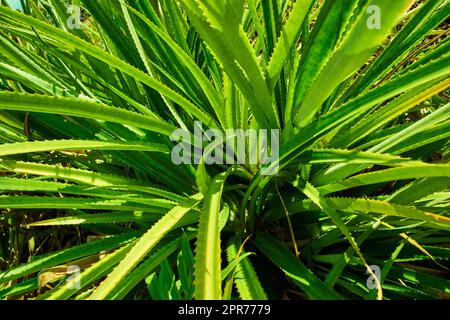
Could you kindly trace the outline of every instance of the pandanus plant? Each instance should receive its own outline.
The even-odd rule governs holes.
[[[449,167],[450,62],[448,28],[450,5],[447,0],[349,0],[345,1],[301,0],[25,0],[19,11],[10,8],[7,0],[0,5],[0,209],[0,298],[54,299],[363,299],[448,298],[450,291],[446,262],[450,258]],[[245,149],[245,162],[210,165],[204,161],[173,163],[174,133],[180,129],[193,136],[198,122],[207,130],[270,130],[280,133],[277,157],[268,163],[249,163],[255,149]],[[262,171],[277,168],[267,176]]]

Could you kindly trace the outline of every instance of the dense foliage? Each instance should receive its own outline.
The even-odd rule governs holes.
[[[448,0],[294,0],[23,0],[21,10],[14,10],[3,0],[0,12],[0,299],[449,299],[450,219],[449,210],[450,62],[448,21],[450,4]],[[173,163],[171,153],[176,143],[169,138],[177,128],[193,133],[199,120],[206,129],[280,129],[279,157],[270,163],[251,164],[252,149],[247,149],[244,164]],[[262,171],[279,168],[275,175],[262,175]]]

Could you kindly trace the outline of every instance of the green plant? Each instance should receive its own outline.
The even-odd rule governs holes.
[[[450,217],[448,213],[450,177],[449,154],[450,105],[448,95],[450,68],[448,25],[444,24],[450,13],[449,1],[375,0],[326,1],[316,0],[167,0],[163,1],[125,0],[26,0],[22,13],[0,4],[0,192],[0,298],[87,299],[164,298],[177,298],[177,290],[196,299],[278,299],[282,298],[335,299],[425,299],[448,298],[450,287],[448,273]],[[196,120],[211,129],[281,129],[279,157],[267,165],[248,162],[241,165],[174,164],[170,155],[175,144],[169,137],[179,127],[193,134]],[[71,28],[67,21],[78,17],[67,11],[66,4],[81,5],[81,28]],[[372,265],[380,267],[379,289],[365,286],[368,278],[378,279]],[[80,277],[73,277],[63,269],[74,264],[81,267]],[[277,175],[263,176],[261,171],[278,167]],[[190,267],[189,244],[194,250],[193,274]],[[42,283],[43,274],[58,281]],[[77,280],[80,287],[66,285]]]

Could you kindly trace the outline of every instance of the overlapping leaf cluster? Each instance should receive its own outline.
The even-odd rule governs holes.
[[[449,209],[450,61],[448,27],[450,4],[445,0],[350,0],[346,1],[284,0],[26,0],[22,12],[11,10],[4,0],[0,6],[0,298],[59,299],[145,299],[150,298],[241,299],[432,299],[449,297],[450,221]],[[205,129],[280,129],[280,158],[268,165],[237,165],[173,164],[171,133],[178,128],[194,133],[195,121],[201,121]],[[70,28],[68,5],[81,6],[81,28]],[[382,24],[375,28],[367,21],[379,12]],[[379,266],[382,276],[369,287],[366,282],[376,277],[373,266]],[[261,171],[278,167],[278,174],[266,177]],[[79,266],[81,274],[69,274],[70,266]]]

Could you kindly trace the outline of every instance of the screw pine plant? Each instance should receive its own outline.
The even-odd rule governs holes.
[[[1,0],[0,13],[0,299],[448,299],[449,295],[450,223],[449,207],[450,61],[448,30],[450,3],[446,0],[292,0],[25,0],[20,10],[10,9],[10,2]],[[195,127],[200,121],[204,130],[280,130],[279,156],[270,163],[248,161],[254,150],[247,148],[244,163],[207,165],[204,161],[178,164],[172,162],[173,134],[179,128],[194,136]],[[276,167],[273,175],[261,174]]]

